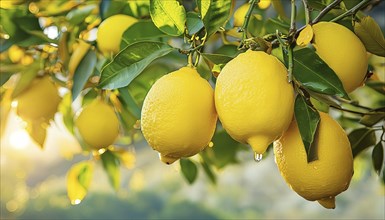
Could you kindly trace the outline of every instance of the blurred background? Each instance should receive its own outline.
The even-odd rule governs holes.
[[[12,110],[9,116],[6,128],[2,130],[0,159],[1,169],[0,177],[1,189],[0,199],[1,219],[327,219],[385,219],[385,188],[372,168],[371,157],[371,148],[360,154],[354,161],[354,175],[349,189],[336,197],[336,210],[327,210],[316,202],[310,202],[304,199],[291,190],[280,175],[271,151],[258,163],[253,160],[253,154],[248,147],[236,154],[240,164],[229,165],[220,170],[215,170],[217,181],[214,185],[200,168],[196,182],[190,185],[181,174],[179,163],[168,166],[159,161],[157,153],[149,147],[138,131],[134,136],[132,143],[129,147],[133,155],[127,162],[126,167],[121,166],[120,171],[121,175],[120,188],[117,192],[113,190],[101,163],[97,163],[88,193],[84,200],[73,206],[67,196],[66,181],[66,173],[72,165],[89,158],[81,154],[81,147],[74,137],[70,134],[62,123],[61,116],[57,114],[48,131],[48,135],[44,150],[35,145],[23,128],[23,123]],[[384,32],[385,22],[384,15],[385,5],[383,0],[370,14],[378,23]],[[374,92],[365,86],[354,93],[363,100],[374,100]],[[375,97],[382,107],[384,103],[383,96]],[[380,72],[383,80],[385,77],[385,72]],[[192,160],[199,161],[199,157]],[[1,118],[3,124],[5,119]]]

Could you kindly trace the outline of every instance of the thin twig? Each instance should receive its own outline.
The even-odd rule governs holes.
[[[356,14],[360,9],[366,6],[366,4],[370,2],[372,0],[364,0],[358,4],[354,7],[340,15],[330,21],[333,22],[338,21],[342,19],[347,16]]]
[[[304,6],[305,14],[305,20],[306,24],[309,24],[310,20],[310,10],[307,0],[302,0]]]
[[[241,39],[241,44],[238,46],[242,47],[245,39],[247,38],[247,29],[251,15],[252,12],[256,4],[259,0],[252,0],[250,4],[250,6],[245,16],[245,19],[241,29],[242,29],[243,33],[242,40]]]
[[[323,9],[318,15],[311,23],[313,24],[319,22],[322,17],[323,17],[331,10],[336,6],[342,2],[342,0],[334,0],[334,1]]]

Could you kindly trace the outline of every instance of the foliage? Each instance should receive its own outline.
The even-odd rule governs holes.
[[[102,151],[94,151],[84,146],[84,152],[102,164],[114,189],[119,189],[119,166],[125,163],[120,155],[129,150],[127,146],[132,143],[140,127],[139,118],[144,97],[155,81],[163,75],[187,64],[196,66],[202,76],[214,84],[223,66],[238,54],[248,49],[262,50],[275,56],[288,67],[288,79],[297,91],[295,114],[308,157],[309,162],[317,159],[316,152],[312,152],[312,145],[320,116],[314,110],[329,111],[338,117],[339,122],[348,132],[354,156],[375,145],[372,151],[373,167],[385,183],[384,170],[384,156],[385,80],[380,68],[385,62],[370,62],[364,89],[369,90],[372,98],[367,98],[358,91],[347,94],[335,72],[318,56],[311,44],[312,35],[303,41],[296,40],[306,26],[322,21],[335,21],[355,31],[364,44],[371,57],[384,56],[384,37],[377,22],[365,14],[371,8],[376,6],[376,1],[325,0],[273,1],[269,8],[258,8],[256,0],[252,0],[242,27],[234,27],[233,13],[242,1],[190,0],[107,1],[68,1],[64,0],[48,1],[17,0],[1,2],[0,14],[1,90],[13,90],[13,99],[36,77],[48,74],[65,93],[58,109],[68,130],[79,138],[74,123],[76,100],[80,100],[83,106],[100,95],[113,106],[121,122],[121,137],[116,141],[116,145]],[[234,142],[219,125],[212,141],[213,148],[206,148],[198,158],[180,160],[181,170],[189,183],[193,183],[200,171],[205,172],[211,181],[216,183],[216,169],[221,169],[230,164],[239,163],[236,156],[244,144]],[[120,52],[113,56],[105,56],[98,48],[95,37],[95,32],[102,21],[115,14],[124,14],[137,18],[137,22],[126,30],[120,43]],[[70,169],[69,176],[78,176],[69,183],[76,188],[69,189],[71,200],[82,199],[88,187],[92,163],[83,162]],[[291,14],[287,16],[285,8],[291,8]],[[78,196],[71,193],[77,190],[82,191]],[[1,106],[11,103],[3,101],[3,91]]]

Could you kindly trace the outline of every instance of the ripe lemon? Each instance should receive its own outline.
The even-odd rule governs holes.
[[[118,53],[120,49],[120,45],[124,31],[127,29],[137,21],[137,19],[128,15],[118,14],[119,15],[114,15],[104,20],[100,25],[98,29],[97,35],[97,39],[96,39],[98,47],[103,54],[107,55],[114,54]]]
[[[281,174],[292,189],[305,199],[312,201],[316,200],[326,208],[335,208],[335,196],[344,191],[348,188],[353,172],[353,159],[350,144],[347,135],[338,123],[327,114],[320,112],[320,121],[318,129],[318,136],[315,140],[315,145],[317,149],[318,159],[309,163],[307,161],[307,155],[295,120],[294,119],[289,128],[279,140],[274,143],[274,149],[275,159]]]
[[[227,64],[220,73],[217,79],[215,91],[215,103],[219,118],[226,131],[236,140],[242,143],[246,143],[250,145],[256,154],[263,154],[270,143],[280,136],[288,127],[293,117],[294,95],[293,87],[287,81],[287,71],[284,65],[276,58],[263,52],[250,50],[239,55]]]
[[[160,153],[160,158],[162,162],[170,164],[182,157],[188,157],[196,154],[205,148],[211,140],[215,130],[217,118],[214,102],[214,93],[212,88],[208,82],[200,76],[196,69],[187,67],[182,68],[163,76],[154,84],[148,93],[144,101],[141,118],[141,126],[144,137],[152,148]]]
[[[47,75],[46,77],[38,78],[34,79],[28,87],[20,94],[16,97],[17,103],[17,114],[25,120],[51,119],[57,111],[58,105],[61,99],[58,93],[57,88]]]
[[[119,134],[119,121],[112,107],[100,99],[95,99],[93,102],[83,108],[78,115],[75,123],[82,138],[89,146],[96,149],[104,148],[114,143]]]
[[[234,12],[234,26],[237,27],[241,27],[243,25],[245,18],[246,13],[247,13],[250,6],[250,5],[251,4],[247,3],[242,5]]]
[[[330,22],[319,22],[313,26],[314,35],[313,44],[316,49],[317,54],[326,62],[331,69],[333,69],[341,81],[346,92],[350,93],[358,87],[362,85],[366,75],[368,64],[367,53],[365,48],[361,41],[355,34],[345,27],[336,23]]]

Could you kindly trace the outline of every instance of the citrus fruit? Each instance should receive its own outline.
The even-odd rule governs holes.
[[[98,98],[92,102],[88,105],[83,108],[78,115],[75,123],[82,138],[89,146],[95,149],[105,148],[114,143],[119,134],[119,121],[112,106],[109,105],[102,100]]]
[[[313,44],[316,49],[316,52],[337,75],[342,83],[346,92],[350,93],[358,87],[362,85],[367,72],[368,62],[366,49],[358,37],[351,31],[347,28],[339,24],[331,22],[319,22],[313,26],[314,35]]]
[[[230,136],[242,143],[246,143],[250,145],[256,154],[263,154],[270,143],[280,136],[288,127],[293,117],[294,95],[293,87],[287,80],[287,71],[284,65],[276,58],[263,52],[248,50],[227,63],[220,73],[217,79],[215,91],[215,103],[219,118],[223,126]]]
[[[246,13],[247,13],[250,6],[250,5],[251,4],[247,3],[242,5],[234,12],[234,26],[237,27],[241,27],[243,25],[245,18]]]
[[[127,29],[137,21],[137,19],[127,15],[120,14],[114,15],[109,17],[103,21],[100,25],[98,29],[97,36],[97,43],[98,47],[103,54],[107,55],[114,54],[118,53],[120,49],[120,45],[124,31]]]
[[[327,114],[320,112],[320,121],[318,127],[318,135],[315,139],[314,145],[317,151],[318,159],[308,163],[307,156],[295,119],[288,129],[280,139],[274,143],[274,151],[276,163],[282,176],[290,187],[301,196],[306,199],[312,201],[316,200],[322,205],[327,208],[335,208],[335,196],[347,189],[353,174],[353,156],[348,138],[344,131],[338,123]]]
[[[43,77],[34,79],[29,86],[16,97],[17,103],[17,114],[25,120],[51,119],[57,111],[58,106],[61,100],[57,88],[47,75]]]
[[[170,164],[182,157],[187,157],[195,155],[206,147],[209,143],[214,133],[217,119],[214,102],[214,93],[212,88],[208,82],[200,76],[196,69],[189,67],[182,67],[182,68],[161,77],[151,88],[144,101],[141,118],[141,127],[144,137],[152,148],[159,152],[161,161],[165,163]]]

